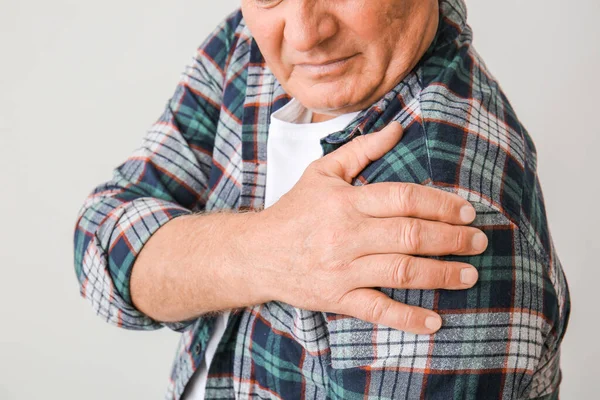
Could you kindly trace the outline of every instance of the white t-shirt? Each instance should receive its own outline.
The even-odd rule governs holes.
[[[265,209],[276,202],[296,184],[309,164],[323,155],[320,139],[334,132],[342,130],[357,116],[359,112],[344,114],[325,122],[311,123],[313,113],[300,104],[296,99],[292,99],[289,103],[271,115],[267,144],[267,168],[265,202]],[[218,345],[226,329],[229,312],[225,312],[217,317],[215,329],[208,342],[204,359],[191,379],[186,390],[185,400],[197,400],[204,399],[205,388],[208,372],[208,367],[212,361]]]

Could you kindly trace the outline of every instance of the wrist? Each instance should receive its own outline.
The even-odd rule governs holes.
[[[272,262],[268,251],[272,237],[270,230],[266,227],[265,210],[261,211],[250,211],[233,214],[233,241],[232,245],[234,262],[239,268],[239,274],[240,290],[244,290],[247,294],[248,305],[262,304],[274,300],[271,268],[268,267]]]

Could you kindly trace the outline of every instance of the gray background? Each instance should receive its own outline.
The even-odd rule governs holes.
[[[2,188],[0,226],[0,399],[62,398],[66,399],[161,398],[165,390],[178,334],[165,330],[154,332],[131,332],[111,327],[95,316],[85,300],[80,299],[72,261],[72,235],[77,212],[87,194],[97,184],[110,178],[112,168],[122,162],[139,144],[146,129],[157,119],[176,85],[177,78],[202,40],[240,0],[202,1],[198,0],[150,1],[0,0],[0,173]],[[571,322],[563,348],[563,382],[561,399],[586,399],[595,397],[599,374],[598,315],[596,303],[600,292],[598,195],[599,117],[600,27],[600,3],[596,0],[468,0],[476,47],[499,80],[538,146],[539,166],[551,229],[571,288],[573,307]]]

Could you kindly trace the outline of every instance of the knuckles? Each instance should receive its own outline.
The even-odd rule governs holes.
[[[389,310],[389,302],[385,300],[382,296],[376,296],[370,304],[366,305],[366,309],[365,316],[368,321],[376,322],[381,321]]]
[[[423,233],[422,224],[416,219],[412,219],[407,221],[403,228],[404,230],[403,238],[405,247],[409,250],[409,253],[414,254],[418,253],[421,250],[423,241],[422,235]]]
[[[392,203],[397,206],[400,212],[406,215],[414,214],[415,211],[419,203],[417,200],[417,190],[416,186],[410,184],[402,183],[398,185],[395,185],[391,191]]]
[[[457,226],[455,236],[455,240],[453,252],[465,252],[467,251],[471,248],[468,244],[468,234],[466,228],[458,227]]]
[[[392,281],[395,282],[398,288],[409,288],[414,279],[413,278],[413,261],[415,259],[409,256],[400,255],[394,259],[391,267],[392,269]]]
[[[443,262],[441,271],[442,271],[441,281],[442,287],[446,287],[447,288],[453,286],[453,270],[449,262]]]
[[[409,328],[413,326],[413,322],[415,319],[415,313],[413,308],[412,307],[408,307],[403,310],[399,317],[400,319],[400,324],[404,329],[408,330]]]

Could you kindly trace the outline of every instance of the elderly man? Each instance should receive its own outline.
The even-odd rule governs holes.
[[[243,0],[241,10],[230,15],[200,47],[160,119],[146,135],[143,146],[114,171],[113,179],[97,187],[81,209],[75,233],[75,262],[82,293],[105,320],[128,329],[157,329],[165,325],[182,333],[167,398],[398,399],[557,399],[561,375],[559,358],[570,310],[568,287],[549,232],[537,175],[535,146],[501,90],[472,46],[463,0]]]

